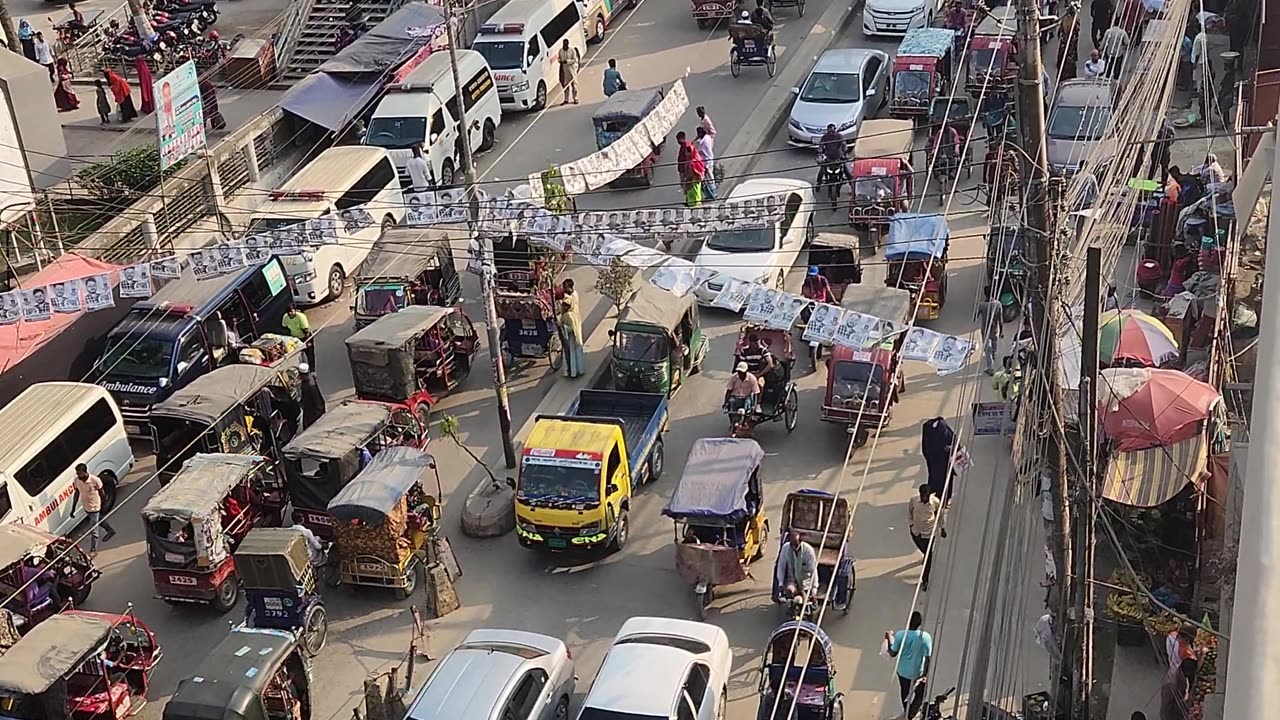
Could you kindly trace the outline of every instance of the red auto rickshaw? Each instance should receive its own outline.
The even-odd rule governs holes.
[[[952,57],[955,33],[949,29],[927,27],[910,30],[902,40],[893,64],[889,105],[889,114],[895,118],[907,118],[919,122],[928,116],[933,98],[948,95],[953,81],[953,64]]]
[[[851,165],[851,194],[849,216],[850,224],[856,228],[867,228],[872,237],[870,250],[874,251],[879,237],[883,233],[894,214],[906,210],[913,192],[914,174],[910,161],[914,135],[914,124],[911,120],[891,119],[872,119],[864,121],[854,146],[854,160]]]
[[[846,290],[841,306],[847,310],[880,318],[873,335],[862,348],[836,343],[827,360],[827,383],[819,418],[825,422],[846,425],[854,437],[855,446],[860,447],[865,444],[871,431],[877,431],[891,420],[892,406],[906,387],[899,356],[906,328],[912,314],[911,295],[905,290],[853,285]]]
[[[970,44],[966,90],[975,97],[998,92],[1011,92],[1018,78],[1017,45],[1016,39],[1018,22],[1015,8],[1008,6],[995,8],[978,26]]]

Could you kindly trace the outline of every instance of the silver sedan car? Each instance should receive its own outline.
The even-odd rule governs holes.
[[[888,55],[882,51],[862,48],[830,49],[820,57],[802,85],[792,89],[795,99],[788,123],[788,140],[792,145],[806,146],[818,144],[829,124],[835,125],[842,138],[851,143],[855,139],[862,121],[873,116],[887,101],[887,81],[890,67]]]
[[[479,629],[472,632],[438,664],[414,698],[405,717],[410,720],[568,720],[570,708],[570,699],[576,684],[573,659],[564,643],[556,638],[518,630]]]

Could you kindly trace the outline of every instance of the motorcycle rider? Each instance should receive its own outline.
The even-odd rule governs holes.
[[[828,124],[824,133],[819,141],[819,175],[817,185],[822,186],[824,176],[834,165],[838,170],[842,170],[847,159],[847,145],[837,130],[835,124]]]
[[[727,384],[724,401],[724,406],[727,411],[735,410],[741,407],[749,412],[756,404],[759,398],[761,388],[761,384],[757,377],[749,371],[747,362],[739,361],[735,368],[735,372],[730,378]]]
[[[820,269],[816,266],[809,266],[802,288],[802,297],[821,303],[836,303],[827,278],[821,274]]]
[[[799,597],[812,597],[817,594],[818,586],[817,560],[814,548],[808,543],[803,541],[798,530],[793,529],[789,531],[787,543],[783,545],[778,559],[776,580],[782,595],[776,600],[783,601]]]

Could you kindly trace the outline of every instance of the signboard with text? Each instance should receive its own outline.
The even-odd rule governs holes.
[[[204,113],[197,72],[194,62],[189,60],[153,84],[153,92],[157,103],[156,114],[158,125],[161,168],[166,169],[177,164],[190,154],[206,146]]]

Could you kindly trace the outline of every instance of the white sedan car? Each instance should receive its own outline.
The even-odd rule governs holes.
[[[812,213],[815,201],[813,185],[806,181],[783,178],[749,179],[736,186],[726,201],[750,208],[768,198],[781,197],[782,203],[775,215],[762,221],[757,225],[747,221],[739,221],[730,229],[713,232],[699,251],[694,261],[696,270],[713,274],[709,281],[695,289],[696,299],[703,304],[711,304],[729,277],[749,283],[758,283],[781,289],[788,271],[792,268],[804,247],[815,234]]]
[[[726,714],[727,684],[732,668],[732,655],[726,633],[717,626],[685,620],[650,617],[634,617],[625,622],[615,638],[577,716],[578,720],[723,720]]]

